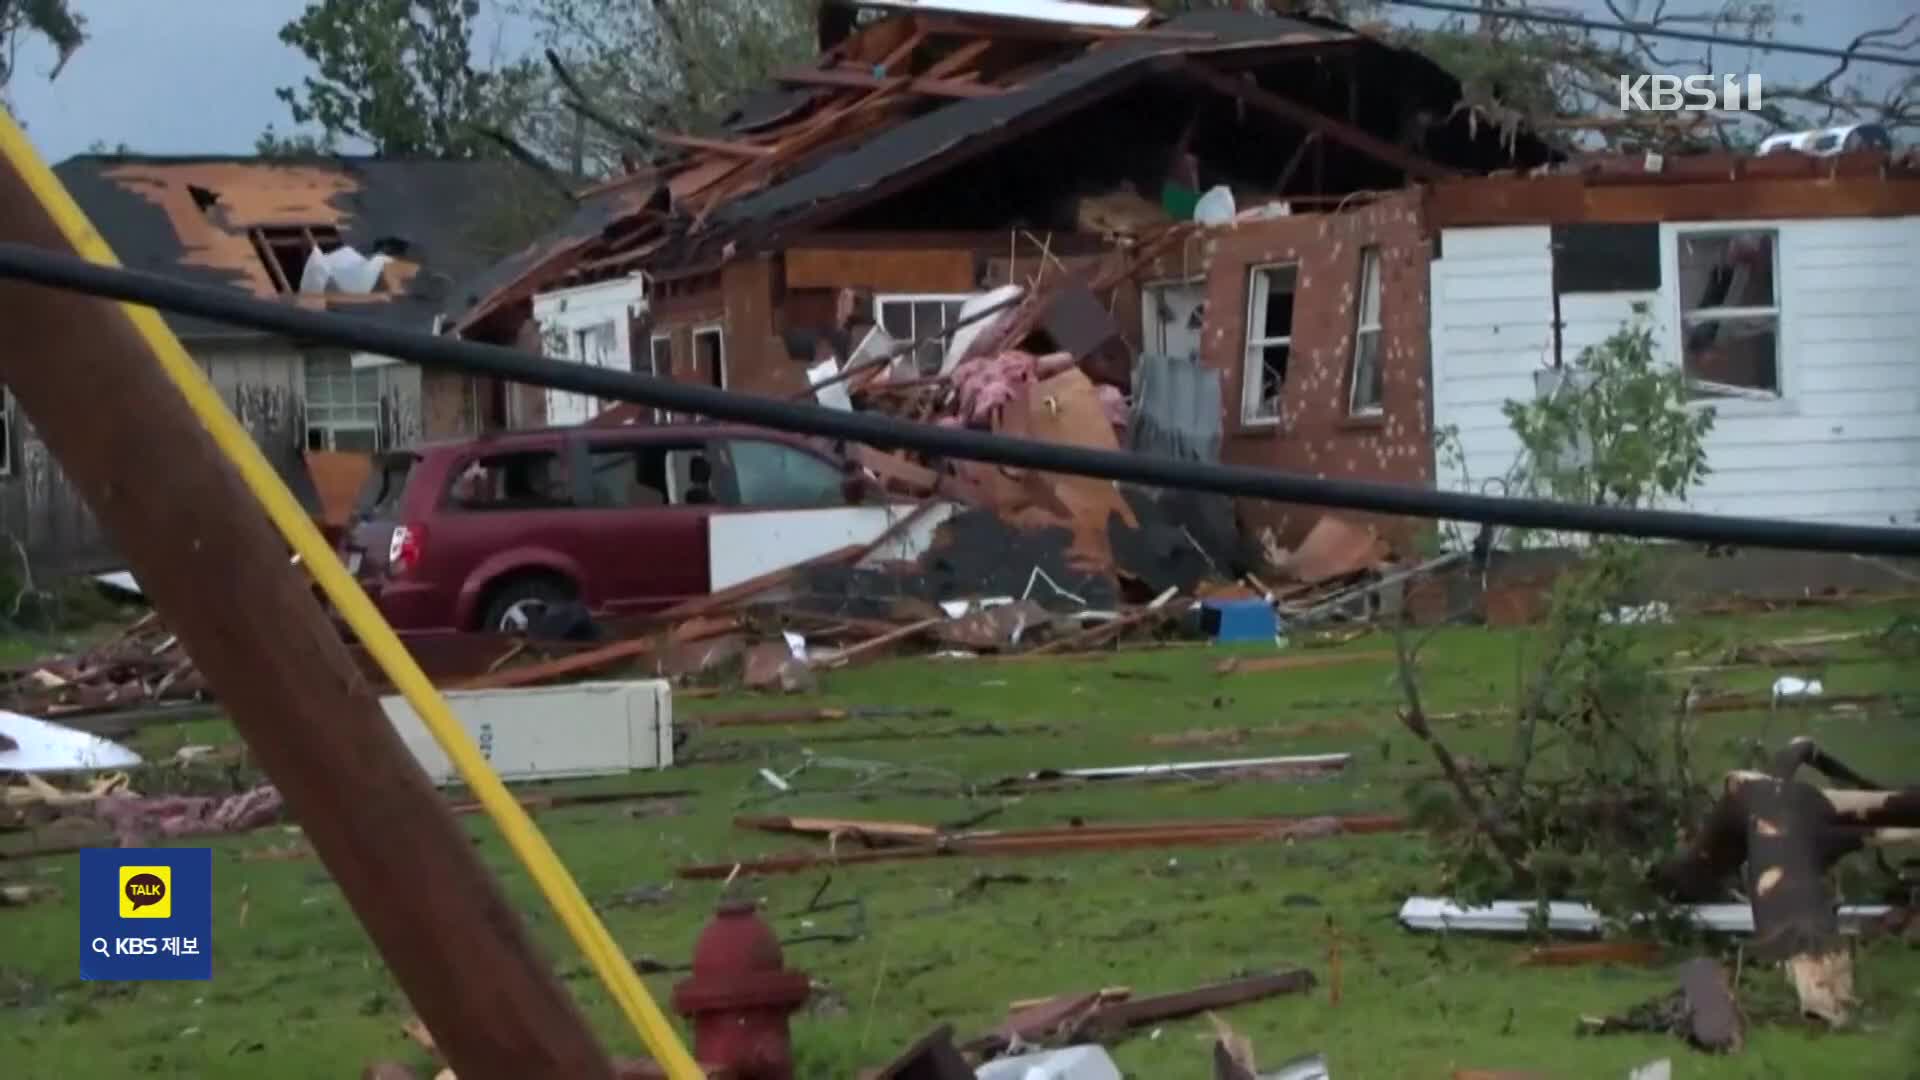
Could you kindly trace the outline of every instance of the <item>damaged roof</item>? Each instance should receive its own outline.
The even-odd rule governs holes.
[[[1427,57],[1374,40],[1331,20],[1216,10],[1181,14],[1140,30],[1064,26],[1007,18],[896,15],[866,23],[823,53],[811,67],[782,74],[775,87],[748,95],[721,134],[675,164],[618,179],[586,194],[572,221],[459,289],[446,315],[460,331],[571,278],[704,264],[751,246],[771,247],[781,229],[824,226],[860,205],[934,175],[1193,60],[1234,68],[1229,53],[1258,63],[1270,49],[1276,59],[1304,50],[1358,46],[1392,63],[1398,92],[1435,110],[1469,142],[1503,145],[1508,162],[1529,165],[1551,159],[1551,152],[1527,133],[1502,134],[1450,113],[1459,96],[1459,82]],[[990,59],[1012,53],[1006,65]]]
[[[338,156],[293,158],[79,155],[58,164],[54,171],[124,264],[132,269],[163,273],[197,283],[235,288],[265,299],[282,296],[286,273],[270,266],[258,237],[315,235],[323,248],[337,242],[366,254],[385,252],[391,257],[373,294],[302,299],[302,303],[424,329],[447,304],[454,283],[482,270],[491,261],[475,233],[489,195],[515,166],[504,162]],[[233,332],[213,321],[170,315],[167,320],[182,336],[210,336]]]

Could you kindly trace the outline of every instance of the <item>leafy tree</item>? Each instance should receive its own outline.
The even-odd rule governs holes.
[[[340,139],[363,140],[382,156],[470,157],[482,153],[487,143],[473,128],[488,114],[491,77],[471,65],[470,38],[479,0],[313,0],[300,16],[281,28],[280,39],[301,51],[317,69],[297,87],[280,87],[275,94],[288,105],[295,124],[317,124],[320,137],[263,135],[262,151],[327,149]]]
[[[550,71],[525,74],[521,136],[553,161],[578,161],[587,173],[614,171],[624,157],[653,149],[637,137],[651,131],[698,131],[712,127],[749,92],[764,87],[775,70],[804,61],[814,53],[813,1],[796,0],[522,0],[517,10],[537,27],[542,44],[560,59],[572,88]],[[580,124],[581,106],[617,123],[620,131],[600,122]]]
[[[58,59],[50,77],[57,76],[69,57],[86,41],[85,18],[73,11],[68,0],[0,0],[0,98],[4,97],[5,89],[14,71],[18,48],[25,38],[36,36],[44,38],[57,50]]]

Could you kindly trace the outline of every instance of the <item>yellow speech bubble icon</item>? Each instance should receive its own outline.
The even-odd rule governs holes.
[[[123,918],[150,918],[165,919],[171,917],[171,866],[123,866],[119,868],[119,915]]]

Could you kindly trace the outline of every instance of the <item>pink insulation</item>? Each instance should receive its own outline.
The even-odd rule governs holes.
[[[1015,399],[1021,386],[1061,373],[1076,366],[1071,353],[1056,353],[1038,357],[1020,350],[1004,350],[992,355],[976,356],[957,365],[950,376],[957,403],[954,416],[940,420],[944,426],[967,426],[985,428],[993,426],[1001,408]]]

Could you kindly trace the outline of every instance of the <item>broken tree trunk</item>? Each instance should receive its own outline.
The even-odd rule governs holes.
[[[1694,901],[1710,898],[1745,865],[1744,885],[1752,903],[1755,926],[1753,953],[1758,960],[1785,964],[1804,1013],[1836,1026],[1846,1023],[1853,1000],[1851,953],[1841,936],[1827,871],[1841,858],[1868,845],[1910,842],[1920,835],[1920,788],[1891,791],[1823,790],[1792,777],[1805,764],[1844,782],[1872,783],[1824,753],[1809,739],[1801,736],[1776,756],[1771,772],[1736,771],[1726,776],[1722,797],[1713,805],[1689,849],[1655,868],[1655,881],[1673,900]]]
[[[0,285],[0,313],[11,342],[0,358],[0,375],[151,599],[213,687],[259,763],[279,790],[410,1002],[437,1035],[450,1063],[468,1080],[611,1080],[613,1066],[483,862],[387,718],[262,507],[176,386],[126,306],[83,294],[9,281]],[[0,169],[0,239],[68,254],[85,236],[15,163]]]

